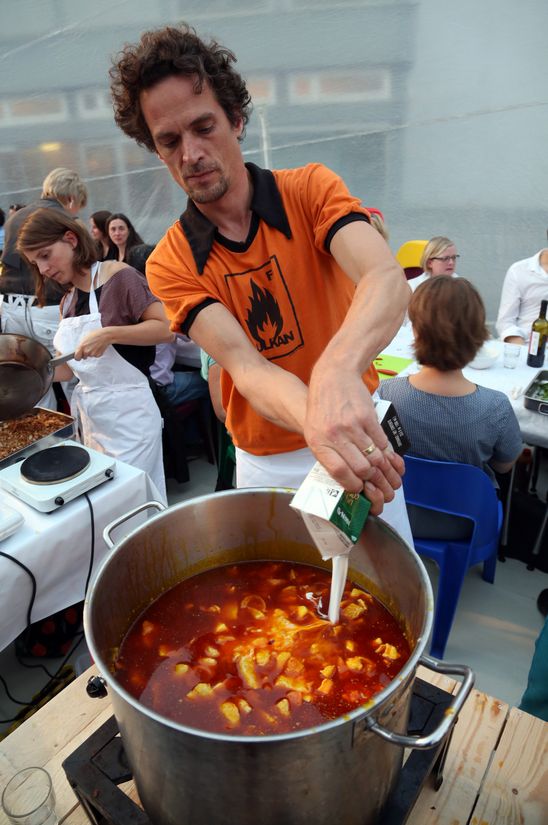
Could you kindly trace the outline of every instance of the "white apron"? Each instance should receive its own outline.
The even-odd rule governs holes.
[[[125,462],[146,472],[159,492],[161,501],[167,504],[162,448],[162,423],[161,416],[146,377],[118,353],[111,344],[100,357],[68,361],[69,365],[79,380],[71,398],[71,413],[77,421],[83,444]],[[53,341],[56,350],[62,354],[75,350],[84,336],[103,326],[95,292],[95,282],[100,264],[92,266],[89,300],[90,314],[73,317],[65,317],[76,294],[76,290],[64,301],[63,316]]]

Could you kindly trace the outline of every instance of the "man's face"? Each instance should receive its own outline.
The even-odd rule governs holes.
[[[193,87],[193,78],[170,76],[141,93],[140,99],[143,115],[153,138],[158,155],[168,168],[174,180],[196,204],[214,203],[223,197],[230,188],[235,176],[244,169],[243,160],[238,138],[242,130],[241,120],[234,127],[209,86],[204,83],[201,93],[195,94]]]

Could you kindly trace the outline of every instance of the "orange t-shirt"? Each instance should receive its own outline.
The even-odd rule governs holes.
[[[196,218],[196,207],[192,204],[179,221],[172,225],[147,261],[147,278],[152,291],[164,304],[173,330],[188,332],[197,307],[213,301],[222,303],[238,321],[257,350],[278,366],[291,372],[308,385],[313,366],[344,320],[356,287],[325,248],[330,229],[340,221],[367,218],[367,212],[335,173],[318,163],[295,169],[267,171],[248,163],[254,184],[254,199],[261,203],[258,219],[252,204],[256,222],[247,242],[242,245],[213,234],[213,226],[199,213],[197,226],[210,238],[184,232],[185,214]],[[259,415],[238,391],[228,373],[222,369],[221,382],[223,405],[227,412],[226,424],[236,445],[247,452],[258,455],[268,455],[297,450],[307,445],[302,435],[282,429]],[[372,365],[363,377],[371,393],[378,385],[377,373]]]

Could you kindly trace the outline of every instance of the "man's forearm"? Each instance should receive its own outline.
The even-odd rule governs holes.
[[[258,369],[244,370],[235,377],[235,384],[238,390],[261,416],[284,429],[302,434],[306,410],[307,387],[298,377],[261,357],[264,362]]]
[[[236,388],[258,413],[271,422],[290,431],[303,432],[306,404],[307,387],[298,377],[271,362],[257,352],[234,317],[221,304],[217,303],[204,308],[198,315],[192,326],[192,339],[216,361],[218,365],[229,373]]]

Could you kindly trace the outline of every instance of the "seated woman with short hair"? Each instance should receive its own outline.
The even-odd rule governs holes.
[[[410,453],[426,459],[459,462],[474,465],[484,470],[496,485],[495,473],[506,473],[511,469],[523,447],[518,421],[507,396],[502,392],[477,385],[465,378],[461,369],[472,361],[489,335],[485,322],[485,309],[480,294],[470,282],[463,278],[430,278],[418,287],[411,299],[408,311],[413,330],[415,356],[422,369],[416,374],[382,381],[379,388],[380,397],[393,403],[411,444]],[[427,537],[423,532],[419,533],[411,515],[413,535]]]
[[[422,274],[410,280],[409,284],[413,292],[423,283],[432,278],[443,276],[456,278],[459,277],[456,273],[456,263],[459,257],[456,246],[452,240],[443,236],[435,236],[429,240],[423,250],[420,261],[420,265],[423,270]]]

